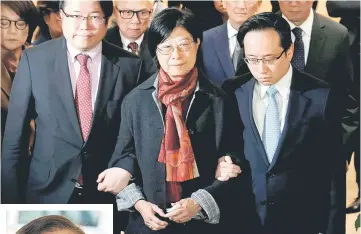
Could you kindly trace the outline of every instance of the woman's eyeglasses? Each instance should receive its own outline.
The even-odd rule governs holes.
[[[191,47],[194,42],[195,41],[188,41],[186,42],[182,42],[176,45],[177,46],[167,45],[159,45],[157,48],[160,53],[164,55],[168,55],[172,53],[177,47],[178,51],[186,52],[190,50]]]
[[[19,20],[15,21],[7,19],[1,19],[1,28],[4,29],[8,29],[13,22],[18,30],[22,30],[26,29],[26,28],[28,24],[23,20]]]

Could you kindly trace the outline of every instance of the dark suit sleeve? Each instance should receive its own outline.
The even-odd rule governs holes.
[[[129,96],[126,96],[123,101],[121,108],[121,121],[117,141],[114,152],[111,159],[109,163],[109,167],[118,167],[127,170],[133,177],[136,172],[137,165],[135,153],[134,138],[133,139],[132,128],[130,121],[129,123],[129,118],[128,114],[130,114],[130,110],[128,107],[128,102]]]
[[[26,51],[24,51],[18,67],[17,73],[14,79],[8,110],[8,113],[3,142],[3,148],[1,162],[1,174],[2,196],[2,203],[18,203],[22,202],[21,197],[23,195],[24,191],[25,178],[20,176],[24,174],[24,168],[27,168],[29,157],[29,130],[31,116],[34,111],[34,103],[32,95],[31,74]]]
[[[140,68],[138,72],[137,86],[138,85],[142,83],[147,79],[154,74],[153,71],[148,71],[146,68],[146,64],[144,59],[141,59],[141,63]]]
[[[324,141],[323,141],[326,157],[325,168],[325,172],[329,174],[327,176],[329,183],[327,188],[329,195],[328,203],[326,206],[326,211],[328,211],[328,217],[326,234],[332,234],[345,233],[345,211],[346,189],[346,180],[345,161],[341,154],[341,145],[342,141],[340,131],[339,122],[337,117],[335,117],[335,103],[337,103],[337,96],[331,93],[329,96],[327,104],[324,113],[324,130],[325,136],[323,137]]]
[[[354,75],[353,66],[351,61],[349,45],[349,37],[346,31],[345,31],[336,59],[328,75],[333,76],[336,78],[334,83],[329,85],[331,85],[331,89],[336,90],[340,93],[334,93],[333,96],[339,96],[338,102],[340,105],[339,107],[341,111],[343,138],[343,143],[347,142],[349,137],[352,136],[357,129],[359,125],[359,117],[356,115],[359,111],[359,105],[355,94],[352,90],[352,86],[354,83]],[[343,149],[342,154],[344,154],[345,149]]]
[[[216,137],[219,142],[219,150],[218,155],[221,157],[226,155],[231,156],[234,163],[240,166],[242,171],[240,175],[236,178],[231,179],[226,182],[216,180],[209,186],[205,188],[213,197],[220,209],[221,216],[220,221],[221,225],[225,225],[225,229],[227,227],[228,232],[243,233],[258,233],[255,228],[259,226],[256,223],[257,217],[256,217],[254,196],[252,192],[252,183],[249,162],[245,159],[243,147],[243,136],[242,131],[244,127],[239,113],[236,99],[233,94],[227,97],[224,102],[224,110],[214,110],[216,116],[215,119],[217,132]]]

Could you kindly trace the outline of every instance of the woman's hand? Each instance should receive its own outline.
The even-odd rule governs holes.
[[[173,205],[173,207],[177,206],[180,207],[166,214],[165,217],[166,217],[175,222],[179,223],[183,223],[187,222],[193,218],[201,209],[201,206],[194,200],[190,198],[186,198],[181,200]]]
[[[151,230],[156,231],[167,228],[168,223],[166,222],[161,220],[157,217],[154,215],[157,214],[161,216],[161,217],[165,217],[165,215],[162,209],[161,209],[156,205],[151,203],[144,200],[140,200],[136,202],[134,206],[135,208],[142,216],[146,226],[148,226]]]

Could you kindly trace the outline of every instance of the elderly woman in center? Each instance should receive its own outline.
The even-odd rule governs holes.
[[[251,226],[253,222],[252,201],[249,167],[244,158],[241,130],[242,125],[234,97],[228,96],[219,88],[210,82],[203,72],[199,69],[197,56],[202,37],[202,32],[197,25],[194,15],[187,11],[172,8],[164,10],[154,17],[149,30],[149,51],[158,64],[159,71],[137,87],[126,96],[122,104],[122,115],[118,139],[114,154],[109,164],[111,168],[98,175],[99,190],[117,194],[118,210],[132,210],[126,234],[168,233],[175,234],[185,233],[189,234],[252,233]],[[237,180],[215,180],[217,164],[223,160],[225,156],[242,167],[242,173]],[[128,171],[131,183],[122,190],[121,174]]]

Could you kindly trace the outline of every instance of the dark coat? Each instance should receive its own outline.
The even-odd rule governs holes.
[[[251,166],[253,192],[255,196],[257,213],[262,223],[264,234],[316,234],[321,233],[334,234],[345,233],[345,215],[344,211],[345,199],[345,163],[340,154],[340,127],[334,115],[334,99],[326,83],[308,75],[300,73],[294,70],[291,84],[288,108],[285,123],[277,150],[272,162],[269,164],[264,147],[253,117],[252,103],[255,80],[250,73],[227,81],[222,86],[227,93],[236,95],[241,118],[245,126],[243,130],[244,148],[244,153]]]
[[[190,107],[186,123],[200,174],[198,178],[182,183],[182,198],[190,197],[191,194],[199,189],[205,189],[211,194],[219,206],[221,215],[219,224],[208,224],[202,221],[193,220],[185,225],[176,225],[159,232],[153,232],[145,225],[141,215],[137,212],[131,213],[127,233],[183,233],[194,234],[202,232],[209,234],[230,233],[254,233],[252,227],[254,223],[255,213],[253,206],[253,195],[251,190],[249,166],[243,155],[243,142],[241,132],[243,126],[240,120],[235,99],[227,95],[219,88],[214,85],[200,71],[199,76],[199,91],[196,91],[194,100]],[[146,200],[164,209],[166,205],[166,189],[165,164],[158,162],[160,146],[164,131],[161,111],[151,95],[155,90],[154,84],[157,74],[155,74],[132,91],[124,100],[122,107],[122,120],[115,152],[109,165],[111,167],[120,167],[130,172],[134,177],[138,179]],[[242,175],[238,178],[223,182],[215,180],[215,173],[219,158],[225,155],[231,155],[242,168]]]

